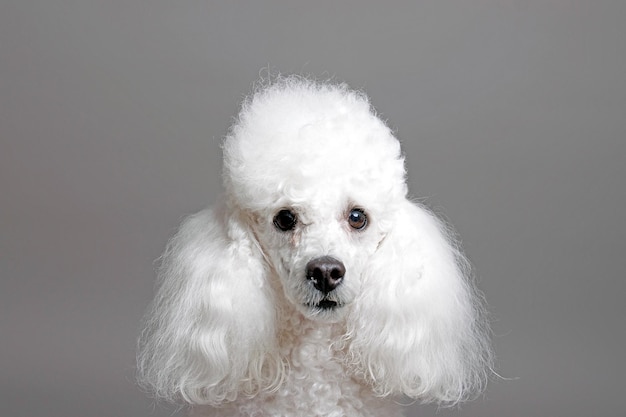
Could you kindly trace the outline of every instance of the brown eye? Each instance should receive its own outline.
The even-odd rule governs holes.
[[[293,229],[297,223],[297,217],[292,211],[285,209],[279,211],[273,220],[274,225],[281,231],[288,231]]]
[[[364,229],[367,225],[368,221],[365,213],[362,209],[358,208],[353,208],[349,214],[348,218],[348,222],[351,227],[358,230]]]

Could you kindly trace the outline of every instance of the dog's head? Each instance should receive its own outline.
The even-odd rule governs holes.
[[[349,90],[344,86],[322,86],[311,83],[292,83],[276,84],[254,96],[244,105],[244,110],[224,144],[224,176],[232,210],[240,210],[248,217],[262,251],[279,277],[287,299],[306,316],[332,320],[342,317],[360,292],[365,269],[385,236],[389,226],[388,215],[397,203],[405,200],[406,191],[404,163],[398,142],[387,127],[373,112],[366,98]]]

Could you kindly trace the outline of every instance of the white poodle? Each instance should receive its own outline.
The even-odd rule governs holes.
[[[248,416],[401,416],[397,396],[403,395],[426,402],[453,404],[479,393],[490,371],[491,357],[481,300],[469,280],[467,264],[446,227],[427,210],[408,199],[403,156],[397,139],[376,114],[365,96],[342,85],[323,84],[289,76],[264,87],[248,98],[223,144],[226,197],[222,204],[187,218],[163,255],[158,292],[152,305],[140,343],[139,366],[140,381],[160,398],[192,404],[191,415]]]

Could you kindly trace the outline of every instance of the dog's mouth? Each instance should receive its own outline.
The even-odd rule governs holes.
[[[330,300],[326,299],[322,299],[322,300],[315,304],[311,303],[306,303],[307,307],[315,308],[321,310],[333,310],[341,306],[335,301]]]

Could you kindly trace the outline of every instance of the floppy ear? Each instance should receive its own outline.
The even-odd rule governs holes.
[[[266,281],[266,266],[252,234],[235,211],[220,208],[205,210],[186,219],[177,234],[171,239],[163,256],[159,277],[159,288],[146,319],[146,326],[140,341],[138,360],[140,382],[161,398],[173,401],[184,400],[193,404],[217,404],[234,399],[238,393],[251,395],[256,391],[274,386],[280,379],[282,365],[276,353],[274,332],[275,314],[270,287]]]
[[[469,268],[454,242],[450,238],[441,223],[425,209],[404,199],[392,216],[391,227],[372,259],[363,286],[363,292],[355,307],[348,334],[351,339],[348,357],[357,368],[357,372],[372,384],[378,395],[402,394],[425,401],[458,402],[481,390],[486,381],[491,360],[487,325],[485,321],[481,301],[468,278]]]

